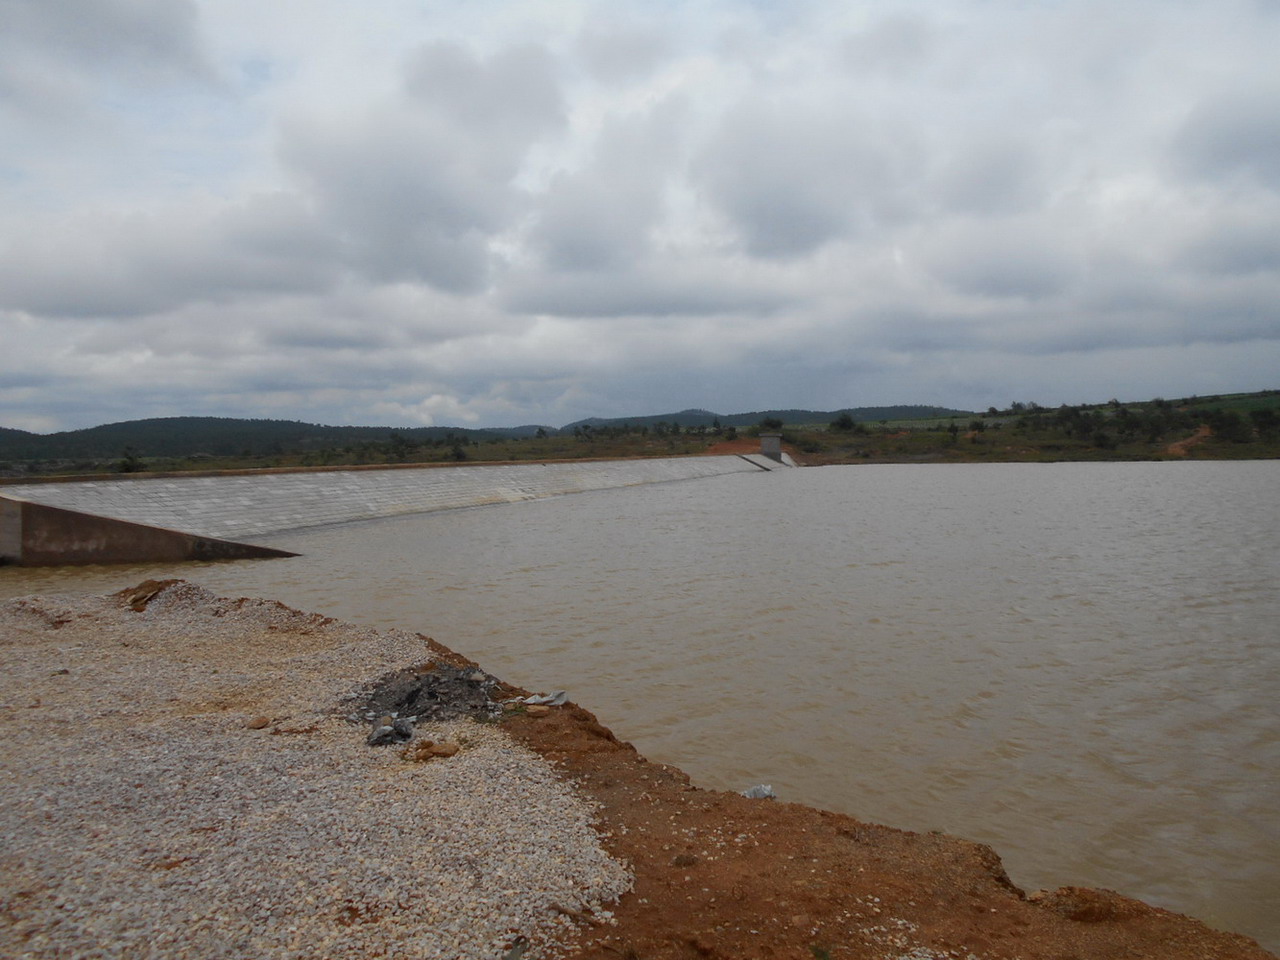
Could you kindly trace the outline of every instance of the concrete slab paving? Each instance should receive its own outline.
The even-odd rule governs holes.
[[[585,491],[780,468],[780,464],[762,457],[708,456],[629,460],[502,464],[154,478],[128,478],[77,482],[0,485],[0,497],[208,537],[243,540],[292,529],[429,511],[518,501]]]

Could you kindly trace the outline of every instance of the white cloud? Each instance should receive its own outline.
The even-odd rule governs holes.
[[[1273,76],[1280,10],[1245,0],[1167,4],[907,2],[866,9],[828,2],[782,6],[723,0],[660,9],[648,4],[371,0],[357,10],[337,0],[80,0],[52,5],[0,0],[6,30],[0,36],[0,333],[15,347],[0,358],[0,425],[61,427],[171,413],[293,417],[328,422],[546,423],[699,406],[720,410],[916,401],[983,407],[1023,396],[1044,402],[1275,387],[1280,281],[1280,95]]]

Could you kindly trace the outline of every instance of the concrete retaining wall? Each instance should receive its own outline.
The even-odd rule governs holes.
[[[782,468],[737,456],[714,456],[612,461],[481,465],[450,467],[157,478],[139,478],[0,486],[0,496],[15,504],[39,505],[207,540],[240,540],[291,529],[435,510],[520,501],[583,491]],[[13,506],[0,511],[0,556],[16,562],[94,562],[125,550],[117,529],[116,546],[95,548],[93,561],[74,555],[83,539],[61,520],[39,519],[36,512],[23,513],[21,535],[13,534]],[[33,560],[36,539],[43,557],[54,556],[52,532],[39,533],[36,524],[61,531],[56,535],[69,552],[65,560]],[[134,554],[109,557],[118,560],[175,559]],[[138,544],[151,543],[149,536],[137,535]]]
[[[231,559],[286,557],[294,554],[272,548],[195,535],[153,526],[96,516],[41,504],[0,501],[0,521],[5,531],[0,540],[0,558],[32,565]]]

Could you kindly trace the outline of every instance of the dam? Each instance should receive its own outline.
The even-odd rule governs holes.
[[[30,565],[267,557],[292,555],[255,541],[281,531],[424,512],[521,501],[595,490],[795,467],[789,456],[769,451],[758,454],[462,465],[405,465],[327,470],[262,471],[236,474],[127,476],[121,478],[7,483],[0,486],[0,562]]]

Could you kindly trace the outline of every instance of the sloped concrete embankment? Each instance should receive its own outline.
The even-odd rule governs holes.
[[[592,490],[769,470],[780,466],[738,456],[712,456],[637,460],[488,465],[259,474],[138,478],[0,486],[0,560],[29,564],[142,561],[288,555],[246,541],[280,531],[405,514],[527,500]]]

